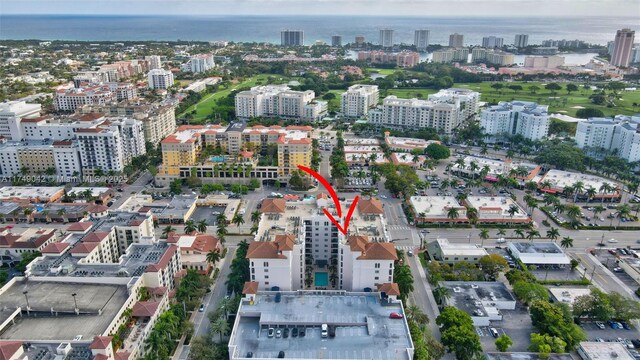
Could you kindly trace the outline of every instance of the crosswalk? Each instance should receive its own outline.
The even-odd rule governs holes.
[[[417,248],[417,246],[408,245],[406,246],[397,246],[396,244],[396,249],[403,250],[413,250]]]
[[[389,225],[386,227],[390,230],[412,230],[413,228],[409,226],[397,225]]]

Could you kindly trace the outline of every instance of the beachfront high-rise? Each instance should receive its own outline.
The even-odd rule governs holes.
[[[514,42],[514,46],[519,48],[523,48],[528,46],[528,35],[526,34],[516,34],[515,37]]]
[[[333,35],[331,39],[331,46],[334,47],[341,47],[342,45],[342,36],[340,35]]]
[[[379,32],[379,45],[380,45],[385,48],[389,48],[393,47],[394,42],[393,41],[394,30],[392,29],[381,29]]]
[[[635,31],[626,28],[617,31],[612,55],[611,56],[611,64],[615,66],[624,67],[628,67],[634,40]]]
[[[282,30],[281,33],[281,46],[304,46],[304,32],[301,30]]]
[[[418,51],[426,51],[427,48],[429,44],[429,34],[430,34],[429,30],[419,29],[415,30],[414,37],[414,44],[416,47]]]
[[[464,35],[456,33],[449,35],[449,47],[459,48],[464,46]]]
[[[490,37],[483,37],[482,43],[482,47],[490,49],[495,48],[501,48],[503,45],[504,39],[500,37],[492,36],[488,36]]]

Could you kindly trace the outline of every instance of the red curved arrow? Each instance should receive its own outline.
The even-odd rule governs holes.
[[[318,173],[312,169],[301,165],[297,165],[299,169],[308,173],[318,180],[329,192],[334,202],[335,206],[337,210],[338,216],[340,219],[342,216],[342,210],[336,192],[328,181]]]

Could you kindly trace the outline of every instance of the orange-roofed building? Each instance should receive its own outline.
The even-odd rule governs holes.
[[[348,236],[346,244],[340,244],[340,258],[338,263],[342,265],[339,270],[340,275],[338,280],[341,289],[345,289],[353,291],[362,291],[367,288],[372,289],[376,289],[378,285],[392,282],[395,261],[398,260],[394,243],[384,242],[371,242],[367,236]]]
[[[222,245],[215,236],[208,234],[200,234],[196,233],[187,235],[188,234],[177,234],[173,233],[168,236],[167,242],[170,243],[175,244],[180,248],[182,264],[182,269],[192,269],[197,271],[202,274],[208,274],[212,267],[211,263],[207,261],[207,254],[212,251],[215,251],[222,255],[223,248]]]

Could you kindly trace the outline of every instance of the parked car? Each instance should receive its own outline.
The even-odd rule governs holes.
[[[491,334],[494,338],[498,338],[499,337],[499,333],[498,333],[497,329],[493,328],[491,328],[489,329]]]
[[[300,327],[299,333],[299,337],[305,337],[305,335],[306,331],[304,327],[302,327],[301,329]]]
[[[328,336],[328,325],[326,324],[322,324],[321,327],[321,337],[323,338],[327,338]]]
[[[274,337],[275,330],[273,329],[275,328],[269,328],[268,331],[268,337],[270,338]]]
[[[595,323],[598,328],[601,329],[605,329],[605,326],[603,322],[598,321]]]
[[[291,332],[292,339],[293,338],[299,337],[298,336],[298,332],[299,332],[298,328],[293,328]]]
[[[631,330],[631,329],[630,325],[627,322],[623,321],[618,322],[620,323],[625,330]]]
[[[391,312],[393,313],[390,313],[389,318],[394,319],[402,319],[403,317],[403,315],[395,312]]]
[[[277,329],[276,332],[275,337],[277,338],[281,338],[282,336],[282,331],[281,329]]]
[[[289,336],[289,332],[290,332],[289,328],[285,328],[283,334],[283,338],[288,338]]]
[[[607,241],[610,243],[617,243],[618,241],[616,239],[612,238]]]
[[[280,351],[278,354],[278,358],[285,358],[285,353],[284,351]]]

